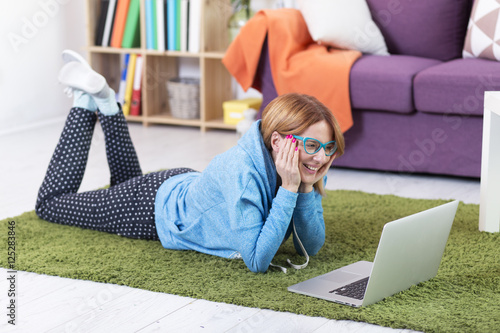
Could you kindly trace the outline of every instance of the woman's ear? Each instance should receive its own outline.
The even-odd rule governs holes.
[[[279,149],[281,144],[282,136],[276,131],[275,130],[272,134],[271,139],[271,146],[273,151],[277,153],[279,152]]]

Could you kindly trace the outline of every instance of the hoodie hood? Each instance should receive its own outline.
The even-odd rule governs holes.
[[[273,197],[276,192],[277,178],[277,170],[271,154],[265,146],[261,132],[261,120],[258,120],[253,123],[251,127],[242,137],[238,142],[238,146],[244,151],[245,151],[252,161],[255,167],[261,176],[267,180],[271,188],[271,197]]]

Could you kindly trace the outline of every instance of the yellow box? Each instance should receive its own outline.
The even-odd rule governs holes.
[[[232,100],[223,102],[224,120],[225,124],[235,125],[243,119],[243,112],[250,108],[254,109],[258,111],[262,103],[262,98],[245,98],[247,99],[236,100]]]

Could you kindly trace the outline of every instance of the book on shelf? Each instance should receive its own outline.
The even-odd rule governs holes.
[[[164,5],[165,5],[163,0],[155,0],[156,2],[156,21],[157,27],[156,25],[157,32],[156,37],[157,35],[157,47],[156,49],[160,51],[164,51],[166,50],[165,43],[165,12]]]
[[[145,7],[146,49],[163,51],[167,50],[197,53],[200,52],[202,0],[144,0]],[[101,0],[101,9],[95,32],[95,45],[129,48],[141,48],[140,15],[141,0]]]
[[[176,51],[180,51],[181,39],[181,28],[182,24],[181,19],[181,0],[174,0],[176,1],[175,12],[175,20],[174,24],[175,28],[175,49]]]
[[[133,86],[132,91],[130,111],[130,115],[135,116],[139,116],[141,113],[141,97],[143,70],[143,59],[141,55],[137,55],[135,66]]]
[[[131,0],[121,0],[117,2],[117,6],[113,28],[111,39],[110,46],[118,48],[122,47],[121,46],[125,27],[129,6]]]
[[[128,65],[130,54],[125,54],[124,56],[123,69],[122,67],[121,78],[117,94],[116,93],[116,98],[119,103],[123,106],[125,102],[125,98],[126,82]]]
[[[116,8],[117,0],[109,0],[108,3],[108,7],[106,13],[106,18],[104,28],[102,34],[101,44],[96,44],[104,47],[108,47],[110,44],[111,37],[112,33],[112,29],[116,12]]]
[[[130,114],[130,110],[132,99],[132,95],[134,79],[137,54],[131,53],[129,59],[127,68],[126,81],[126,86],[125,91],[124,102],[122,107],[123,113],[126,117]]]
[[[155,0],[145,0],[145,8],[146,30],[146,48],[150,50],[156,50],[157,46],[157,21],[156,8],[156,4]]]
[[[175,45],[176,47],[176,13],[177,1],[175,0],[167,0],[167,35],[168,33],[167,42],[167,49],[171,51],[175,51],[176,50]]]
[[[130,4],[129,7],[121,46],[124,48],[136,48],[140,47],[140,0],[130,0]]]
[[[97,26],[95,32],[95,37],[94,44],[98,46],[100,46],[102,43],[104,28],[106,24],[107,13],[109,6],[109,0],[101,0],[100,13],[97,23]]]
[[[169,0],[156,0],[159,1],[163,1],[164,17],[163,27],[164,33],[164,45],[166,51],[168,48],[168,25],[167,21],[168,17],[168,10],[167,1]]]
[[[188,27],[189,25],[188,32],[188,51],[194,53],[200,52],[200,46],[201,24],[201,15],[202,5],[201,0],[189,0],[189,10]]]
[[[179,50],[185,52],[188,50],[188,33],[189,21],[188,23],[189,15],[189,0],[180,0],[180,15],[179,24],[180,36],[179,41],[180,39],[180,45]]]
[[[169,51],[199,52],[200,37],[201,7],[202,5],[201,0],[155,0],[163,3],[157,7],[162,8],[164,12],[162,16],[163,21],[158,18],[158,40],[165,40],[165,49]],[[158,48],[163,51],[164,49]]]

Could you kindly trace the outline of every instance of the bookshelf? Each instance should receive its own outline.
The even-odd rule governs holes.
[[[127,120],[133,122],[139,122],[146,126],[153,124],[165,124],[198,127],[203,131],[210,129],[224,129],[235,130],[235,125],[228,125],[223,122],[223,114],[222,103],[233,98],[231,77],[221,61],[228,44],[226,26],[232,10],[230,0],[202,0],[201,19],[200,52],[196,53],[176,51],[164,51],[150,50],[146,48],[146,29],[145,0],[140,0],[140,24],[141,44],[140,48],[126,49],[122,48],[95,46],[95,32],[99,19],[101,7],[101,0],[87,0],[87,30],[88,34],[87,49],[89,61],[94,69],[105,76],[110,86],[117,92],[120,80],[123,54],[134,53],[141,55],[144,60],[142,88],[142,114],[138,116],[126,116]],[[180,63],[184,58],[189,58],[196,62],[199,71],[200,85],[200,119],[182,119],[173,117],[169,109],[168,98],[166,83],[168,79],[179,76]]]

